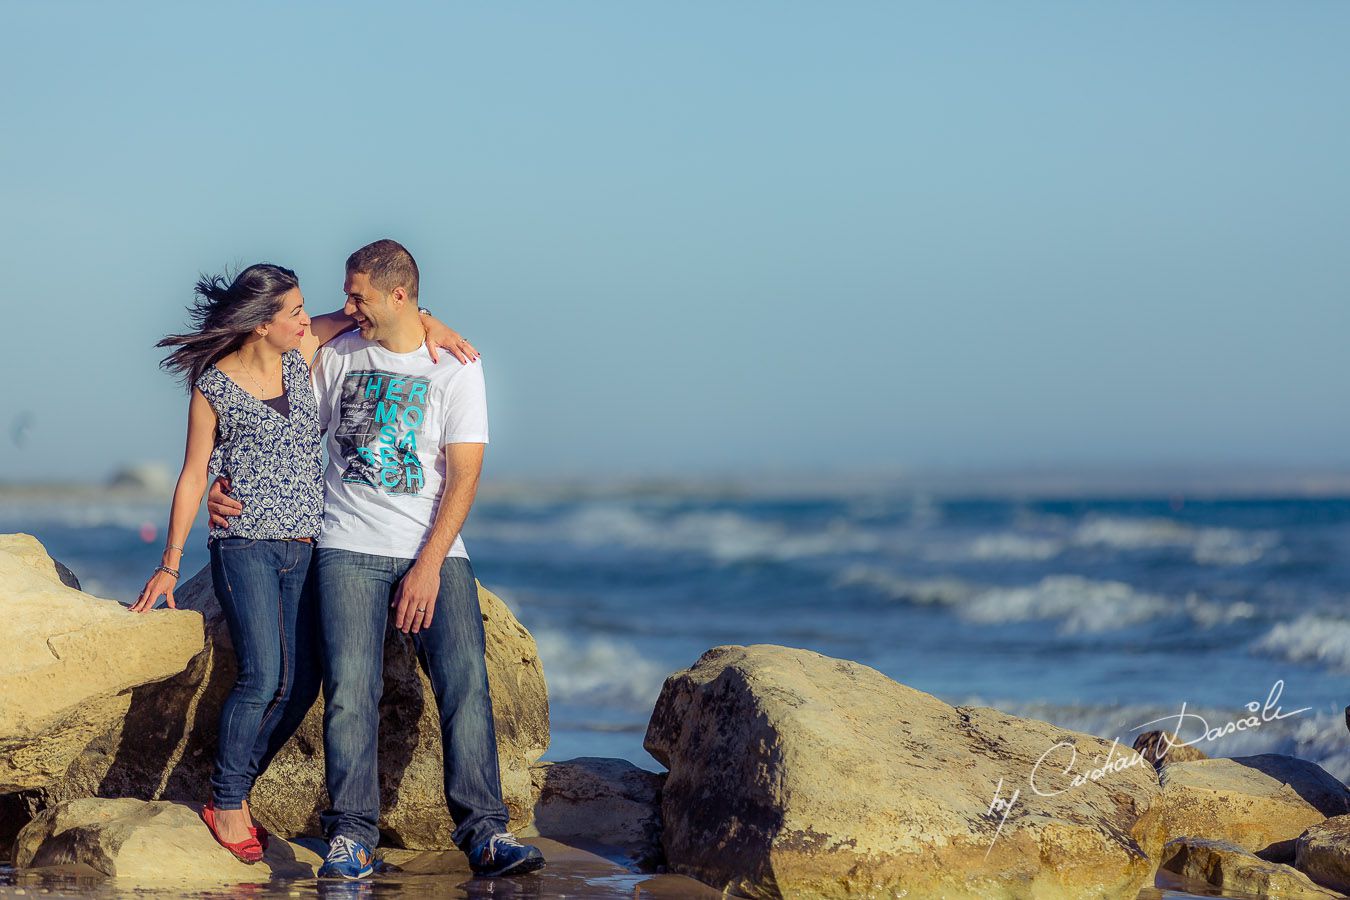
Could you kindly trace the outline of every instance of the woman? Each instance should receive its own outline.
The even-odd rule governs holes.
[[[181,375],[191,391],[186,452],[174,495],[166,544],[161,562],[131,609],[138,613],[151,609],[162,594],[172,609],[182,552],[212,471],[225,476],[247,511],[224,527],[211,527],[208,545],[215,593],[226,620],[238,662],[238,678],[221,710],[218,748],[203,818],[217,840],[243,862],[261,860],[267,833],[253,826],[246,798],[255,781],[299,724],[317,692],[312,601],[304,588],[323,513],[322,448],[318,411],[307,368],[318,346],[354,324],[341,311],[309,319],[294,271],[267,263],[243,269],[231,282],[218,275],[197,282],[192,333],[168,336],[156,345],[175,348],[160,365]],[[428,350],[434,358],[436,344],[448,349],[463,363],[476,358],[476,351],[455,332],[426,315]]]

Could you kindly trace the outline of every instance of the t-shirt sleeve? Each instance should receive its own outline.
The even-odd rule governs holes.
[[[442,446],[452,443],[488,443],[488,426],[485,384],[481,359],[462,366],[447,385],[447,413],[441,441]]]
[[[320,347],[315,354],[313,366],[311,371],[318,407],[321,432],[327,432],[332,411],[332,404],[324,400],[332,394],[328,388],[334,376],[334,369],[338,366],[333,350],[325,345]]]

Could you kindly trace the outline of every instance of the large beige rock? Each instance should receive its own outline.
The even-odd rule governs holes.
[[[1325,898],[1342,896],[1318,887],[1307,875],[1288,865],[1266,861],[1230,842],[1188,837],[1171,840],[1164,846],[1162,868],[1187,878],[1203,881],[1229,892],[1244,892],[1249,894],[1295,898]]]
[[[664,848],[670,868],[736,894],[753,897],[890,895],[997,898],[1135,897],[1153,875],[1162,843],[1156,774],[1140,755],[1105,740],[985,708],[954,707],[858,664],[779,646],[717,647],[664,683],[644,744],[670,771],[663,792]],[[993,808],[995,796],[1012,803],[1005,823]]]
[[[175,593],[178,606],[199,611],[206,617],[207,645],[182,674],[138,698],[122,723],[104,733],[72,766],[65,784],[47,790],[47,804],[86,795],[203,801],[207,797],[221,704],[235,678],[235,661],[227,629],[213,594],[209,569],[202,570]],[[453,826],[444,801],[441,745],[434,696],[409,638],[391,629],[386,639],[379,751],[383,842],[415,849],[450,848]],[[515,829],[530,822],[533,797],[529,767],[545,752],[549,740],[547,693],[534,640],[498,598],[480,586],[479,595],[487,638],[487,658],[504,795]],[[315,834],[319,829],[318,814],[325,806],[321,698],[257,784],[250,799],[256,818],[280,835]]]
[[[534,828],[538,835],[597,850],[640,870],[651,871],[662,862],[660,790],[666,776],[644,770],[623,759],[584,757],[561,762],[538,763],[531,769],[536,793]]]
[[[121,799],[85,799],[65,802],[40,813],[17,837],[14,863],[20,868],[85,865],[103,874],[139,883],[219,884],[265,881],[273,877],[313,878],[323,859],[312,849],[273,837],[262,861],[252,865],[241,862],[215,841],[200,817],[201,805]]]
[[[0,535],[0,612],[5,618],[4,652],[0,654],[0,794],[48,787],[58,781],[93,739],[122,719],[133,701],[133,690],[179,673],[203,647],[202,617],[194,612],[166,611],[137,616],[118,603],[93,597],[63,585],[56,565],[36,539],[24,534]]]
[[[1295,866],[1319,884],[1346,894],[1350,894],[1350,814],[1330,818],[1311,826],[1296,839]]]
[[[1270,861],[1293,862],[1295,838],[1310,826],[1323,822],[1329,817],[1350,813],[1350,790],[1315,763],[1274,753],[1247,757],[1210,759],[1166,764],[1161,770],[1163,823],[1169,839],[1183,836],[1231,842]]]

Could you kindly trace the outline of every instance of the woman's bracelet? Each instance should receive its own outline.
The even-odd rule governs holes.
[[[172,550],[176,550],[181,553],[185,551],[183,547],[171,544],[168,544],[165,549],[165,552]]]
[[[162,565],[156,567],[155,572],[163,572],[170,575],[176,579],[180,577],[180,574],[178,570]]]

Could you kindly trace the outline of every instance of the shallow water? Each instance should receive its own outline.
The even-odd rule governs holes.
[[[18,878],[10,867],[0,866],[0,897],[78,898],[85,900],[138,897],[152,899],[174,897],[210,899],[219,898],[389,898],[422,897],[505,898],[651,898],[655,900],[710,900],[723,894],[679,876],[639,874],[607,870],[597,865],[573,865],[565,872],[561,864],[553,863],[545,871],[513,879],[477,879],[442,874],[382,873],[360,883],[331,882],[314,879],[281,880],[269,883],[191,889],[179,886],[124,885],[105,877],[56,873],[26,874]],[[1255,896],[1236,892],[1191,893],[1179,887],[1180,881],[1164,873],[1156,886],[1141,891],[1137,900],[1181,900],[1185,898],[1223,897],[1238,900]]]
[[[561,898],[568,897],[623,898],[647,897],[656,900],[709,900],[722,894],[687,877],[671,875],[649,875],[630,872],[599,856],[546,839],[533,839],[550,861],[542,871],[514,878],[483,879],[471,877],[463,854],[446,852],[387,851],[386,864],[370,879],[354,882],[315,879],[279,879],[255,884],[209,885],[182,883],[127,883],[89,871],[39,870],[17,873],[10,867],[0,868],[0,897],[25,896],[99,898],[143,897],[148,898],[190,897],[195,898],[354,898],[454,897],[471,898]]]

